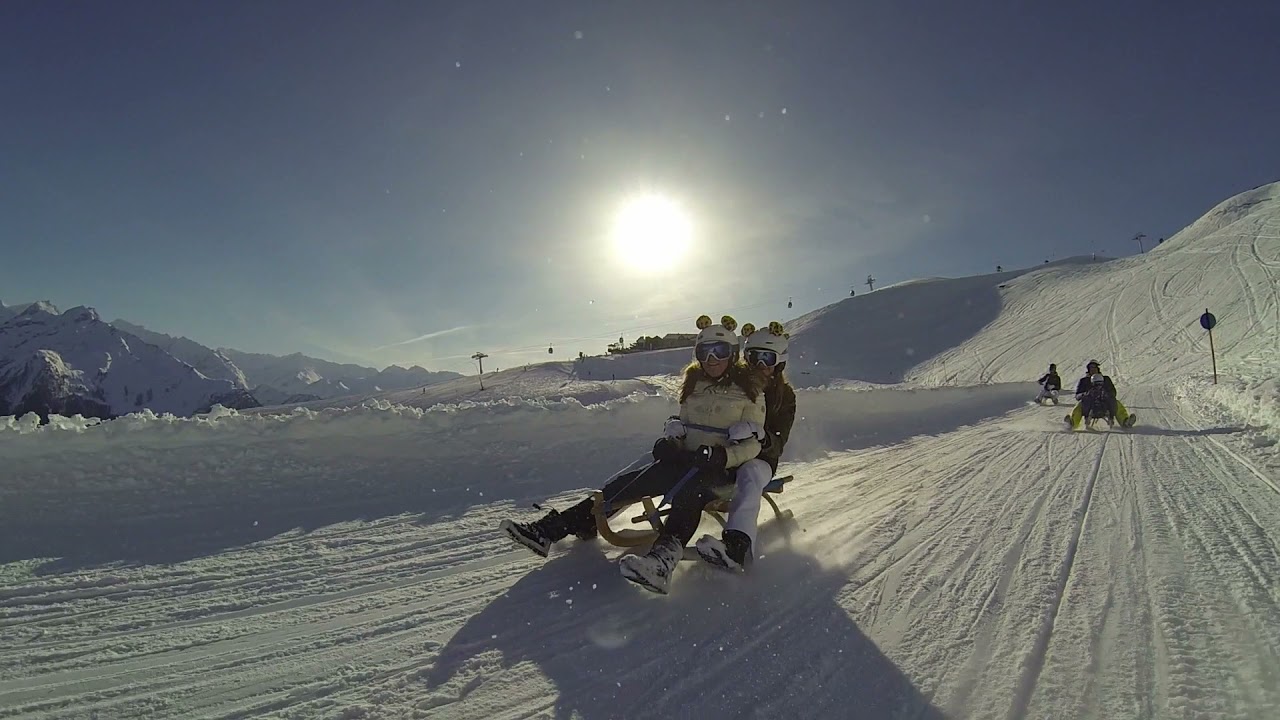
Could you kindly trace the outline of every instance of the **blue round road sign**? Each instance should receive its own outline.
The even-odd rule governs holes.
[[[1204,329],[1209,330],[1213,329],[1216,325],[1217,321],[1214,315],[1206,310],[1206,312],[1200,316],[1200,323]]]

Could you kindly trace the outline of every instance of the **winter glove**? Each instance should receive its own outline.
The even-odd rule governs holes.
[[[684,452],[679,443],[679,441],[668,437],[662,437],[657,440],[654,445],[652,451],[652,455],[657,462],[674,462],[680,460]]]
[[[759,442],[762,450],[769,447],[771,443],[771,435],[759,424],[752,421],[739,421],[730,427],[728,431],[728,437],[731,444],[735,444],[753,437]]]
[[[679,417],[674,416],[668,419],[664,428],[664,436],[667,438],[684,438],[686,435],[686,429]]]
[[[767,435],[761,425],[752,421],[739,421],[731,426],[728,431],[728,438],[731,443],[736,443],[753,437],[758,441],[763,442]]]
[[[708,446],[704,445],[699,447],[694,456],[694,463],[698,466],[705,469],[720,471],[725,471],[728,461],[726,448],[722,446]]]

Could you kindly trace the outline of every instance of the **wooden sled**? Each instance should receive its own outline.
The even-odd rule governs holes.
[[[662,518],[669,514],[670,508],[658,510],[649,496],[639,500],[644,509],[644,513],[630,518],[632,524],[642,525],[647,524],[648,528],[642,530],[630,528],[615,530],[609,525],[609,518],[603,514],[603,492],[597,490],[593,495],[593,511],[599,536],[613,545],[620,547],[634,547],[651,544],[662,530]],[[763,496],[774,511],[776,519],[784,521],[795,517],[791,510],[781,510],[772,495],[783,492],[786,484],[793,479],[792,474],[780,477],[776,477],[765,487]],[[721,493],[722,497],[709,503],[703,511],[710,514],[723,528],[726,522],[724,515],[728,510],[734,485],[726,485]],[[620,515],[630,504],[618,507],[614,515]]]

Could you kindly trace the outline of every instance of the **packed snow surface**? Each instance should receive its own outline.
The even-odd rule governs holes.
[[[492,377],[369,396],[365,401],[180,418],[144,413],[114,420],[3,418],[0,433],[0,718],[743,718],[1280,718],[1280,461],[1276,449],[1280,203],[1271,185],[1232,199],[1143,257],[1105,262],[1079,261],[997,275],[902,284],[847,300],[794,321],[792,374],[800,386],[798,419],[780,471],[796,478],[777,499],[796,521],[774,521],[766,505],[755,567],[738,577],[689,561],[678,568],[670,597],[653,596],[624,581],[614,563],[622,551],[600,541],[560,543],[546,561],[515,547],[496,532],[501,518],[537,518],[533,502],[563,508],[625,467],[638,465],[675,404],[670,393],[688,350],[506,369]],[[1130,431],[1067,432],[1061,407],[1034,405],[1035,378],[1056,361],[1068,386],[1091,356],[1101,360],[1140,423]],[[1195,320],[1207,304],[1216,312],[1219,384],[1212,384],[1206,337]]]

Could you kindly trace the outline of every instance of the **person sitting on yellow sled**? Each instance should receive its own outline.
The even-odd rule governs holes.
[[[1136,423],[1137,415],[1131,414],[1119,400],[1115,386],[1110,377],[1103,375],[1098,361],[1092,359],[1086,366],[1086,374],[1078,383],[1076,390],[1077,403],[1072,412],[1066,419],[1072,429],[1078,429],[1086,413],[1090,412],[1093,402],[1104,402],[1109,416],[1115,418],[1122,428],[1131,428]],[[1094,386],[1101,386],[1101,391],[1095,391]]]

